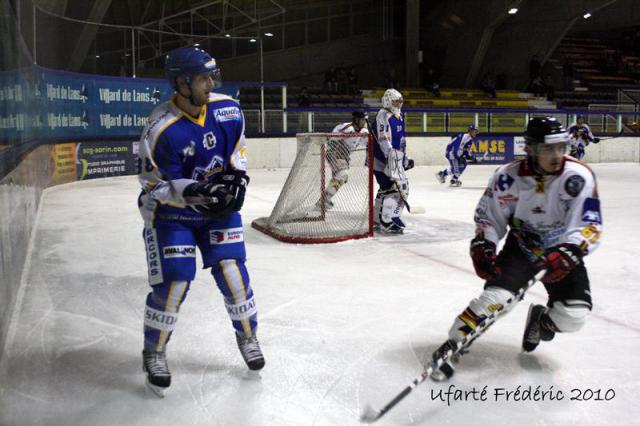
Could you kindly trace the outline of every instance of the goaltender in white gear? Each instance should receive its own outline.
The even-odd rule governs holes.
[[[374,139],[374,175],[379,185],[379,189],[375,199],[374,216],[375,224],[380,231],[386,233],[402,233],[405,227],[401,217],[409,192],[409,184],[405,171],[411,169],[414,165],[414,161],[406,156],[406,146],[404,121],[401,109],[403,102],[402,94],[394,89],[387,89],[382,98],[382,107],[378,112],[372,128]]]
[[[369,132],[366,126],[366,114],[362,110],[357,110],[352,113],[352,121],[339,124],[333,129],[332,133],[339,133],[344,135],[333,137],[329,142],[329,146],[327,152],[327,160],[332,172],[332,177],[324,194],[324,203],[327,210],[334,206],[332,199],[343,185],[347,183],[350,158],[351,152],[358,150],[366,150],[368,145],[368,138]],[[347,135],[352,133],[352,137]]]

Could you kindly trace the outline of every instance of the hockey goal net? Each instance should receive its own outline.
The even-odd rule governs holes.
[[[251,223],[253,227],[281,241],[295,243],[328,243],[373,236],[373,173],[369,165],[373,163],[372,145],[367,134],[353,133],[305,133],[296,135],[297,143],[297,151],[296,158],[277,201],[269,217],[258,218]]]

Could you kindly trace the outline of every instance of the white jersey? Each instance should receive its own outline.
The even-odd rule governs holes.
[[[527,159],[512,162],[497,169],[489,181],[489,185],[478,203],[475,213],[476,233],[484,232],[485,238],[497,244],[507,233],[507,226],[518,236],[524,236],[527,244],[526,254],[540,256],[545,249],[563,243],[569,243],[580,247],[586,255],[597,248],[602,230],[602,223],[595,175],[585,164],[565,155],[563,168],[558,174],[541,176],[532,173]]]
[[[368,136],[369,132],[367,128],[363,128],[356,132],[352,122],[347,122],[345,123],[339,124],[333,129],[332,133],[357,133],[363,136],[343,137],[337,139],[342,141],[348,148],[351,152],[357,149],[363,149],[367,147],[368,143]]]

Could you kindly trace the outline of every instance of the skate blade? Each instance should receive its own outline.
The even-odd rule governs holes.
[[[168,389],[164,387],[160,387],[152,384],[147,380],[146,381],[146,385],[148,389],[152,391],[153,394],[160,398],[164,398],[165,396],[165,390]]]

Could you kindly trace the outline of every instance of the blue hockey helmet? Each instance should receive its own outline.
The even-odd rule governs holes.
[[[176,77],[183,77],[190,84],[193,77],[198,74],[209,73],[214,81],[214,87],[221,87],[221,74],[215,60],[206,51],[194,46],[187,46],[170,51],[167,55],[165,61],[165,75],[174,89],[177,88]]]
[[[475,124],[470,124],[468,127],[468,132],[477,131],[479,131],[478,125],[477,127]]]

